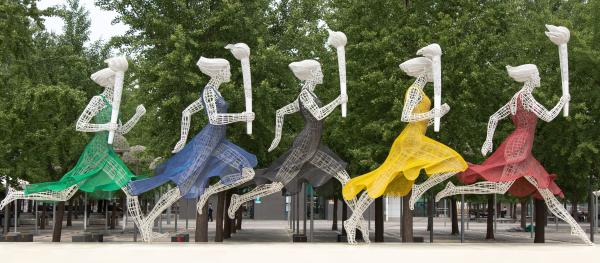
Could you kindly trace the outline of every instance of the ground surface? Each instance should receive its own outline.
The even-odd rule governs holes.
[[[291,243],[292,232],[287,221],[267,221],[243,220],[243,229],[234,234],[222,244],[214,242],[214,221],[209,226],[209,243],[194,243],[180,244],[170,243],[168,237],[162,238],[151,244],[133,243],[132,226],[130,222],[125,232],[121,230],[104,230],[104,226],[90,226],[87,231],[106,233],[105,243],[71,243],[71,237],[82,232],[81,222],[75,221],[74,225],[63,230],[62,245],[50,243],[52,229],[42,230],[34,237],[35,243],[0,243],[0,251],[5,252],[1,262],[30,262],[39,257],[49,260],[58,259],[62,262],[80,261],[91,262],[122,262],[118,258],[131,257],[136,262],[176,262],[182,260],[211,259],[203,262],[307,262],[369,262],[378,258],[397,261],[455,262],[567,262],[571,259],[600,261],[600,246],[585,246],[576,237],[569,234],[569,229],[566,224],[555,225],[550,223],[546,229],[546,244],[532,244],[533,240],[528,232],[509,232],[508,229],[515,227],[515,223],[497,223],[496,240],[485,241],[485,223],[469,222],[469,228],[465,232],[465,243],[461,244],[459,236],[450,235],[450,221],[437,217],[434,224],[434,244],[429,243],[429,232],[425,231],[426,218],[415,218],[414,235],[424,237],[425,243],[399,243],[399,224],[397,220],[385,222],[385,243],[352,246],[342,243],[336,243],[337,232],[331,230],[331,221],[315,220],[313,243]],[[190,233],[192,242],[195,222],[190,220],[187,232],[185,226],[185,220],[178,220],[177,232],[173,221],[168,225],[165,220],[162,225],[162,231],[172,233]],[[30,233],[34,230],[29,227],[21,227],[17,231]]]

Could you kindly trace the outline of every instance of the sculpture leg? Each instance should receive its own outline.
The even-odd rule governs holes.
[[[251,191],[242,195],[232,194],[230,205],[228,209],[228,215],[230,219],[234,219],[236,211],[238,210],[241,205],[256,198],[265,196],[281,191],[284,187],[283,183],[279,182],[273,182],[275,183],[260,185],[256,187]]]
[[[436,185],[450,178],[456,174],[456,172],[452,172],[450,173],[446,173],[434,174],[428,177],[426,181],[421,184],[413,184],[412,191],[409,203],[410,209],[414,211],[414,204],[419,200],[421,196],[431,188]]]
[[[571,234],[576,235],[585,243],[589,245],[594,245],[589,239],[585,232],[564,207],[560,203],[552,193],[546,188],[542,189],[538,186],[537,182],[534,177],[529,176],[524,177],[539,191],[543,198],[549,210],[556,216],[566,222],[571,226]]]
[[[242,172],[231,175],[225,176],[220,181],[215,184],[210,186],[201,196],[197,204],[197,210],[198,214],[202,214],[204,205],[208,200],[210,196],[219,192],[234,188],[243,184],[249,181],[254,178],[254,169],[247,167],[242,169]],[[226,182],[225,184],[222,182]]]
[[[177,201],[181,198],[180,190],[177,186],[162,195],[153,208],[148,214],[145,219],[140,222],[139,230],[145,242],[151,242],[153,238],[160,237],[168,235],[168,233],[163,234],[159,233],[154,233],[152,232],[154,221],[159,216],[169,207],[173,205]]]
[[[26,196],[23,190],[17,190],[9,186],[8,186],[8,193],[4,200],[0,201],[0,210],[5,208],[4,207],[8,204],[16,200],[28,200],[51,201],[57,201],[57,202],[69,200],[77,191],[80,185],[76,184],[64,190],[60,191],[47,191],[30,194]]]
[[[322,151],[318,151],[315,155],[311,160],[310,163],[327,173],[331,175],[341,183],[342,187],[350,180],[350,177],[337,160],[326,153]],[[364,219],[363,214],[357,214],[358,220],[357,226],[363,235],[363,238],[366,243],[370,243],[369,235],[368,224]],[[356,205],[356,198],[349,200],[344,200],[350,209],[354,212]]]
[[[370,197],[369,197],[367,192],[363,192],[363,193],[359,199],[356,203],[351,217],[344,221],[344,229],[346,230],[348,243],[351,244],[356,244],[355,236],[356,234],[355,230],[360,222],[364,222],[362,216],[367,209],[374,200]],[[363,231],[363,236],[365,235]]]
[[[479,182],[474,184],[463,186],[458,187],[453,185],[450,181],[445,188],[436,195],[436,203],[443,198],[449,196],[461,194],[505,194],[515,181],[501,182],[496,183],[494,182],[486,182]]]

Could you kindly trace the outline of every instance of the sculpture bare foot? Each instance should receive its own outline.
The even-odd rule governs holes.
[[[238,201],[240,196],[237,194],[232,194],[231,198],[230,205],[227,212],[229,218],[231,219],[235,219],[235,215],[237,211],[241,205],[242,204]]]
[[[350,222],[350,220],[346,220],[345,222],[344,220],[344,228],[346,231],[346,236],[348,244],[355,245],[357,244],[355,237],[356,234],[355,229],[356,231],[356,227],[353,222]]]
[[[445,188],[436,195],[435,201],[438,202],[442,199],[448,196],[451,196],[455,188],[455,186],[452,182],[448,182],[448,183]]]
[[[366,244],[370,244],[369,231],[367,222],[364,220],[362,220],[358,227],[358,228],[361,232],[362,233],[362,237],[363,239]]]
[[[13,194],[17,191],[15,189],[9,186],[7,186],[8,188],[8,192],[5,198],[0,203],[0,210],[3,210],[5,207],[7,205],[15,200],[15,195]]]

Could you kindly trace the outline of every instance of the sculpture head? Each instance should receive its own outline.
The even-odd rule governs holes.
[[[231,79],[230,65],[228,61],[224,59],[218,58],[208,58],[202,57],[198,60],[197,65],[202,73],[212,78],[220,78],[224,82],[229,82]]]
[[[105,68],[103,69],[98,71],[92,74],[90,78],[96,83],[101,86],[105,88],[113,88],[115,80],[115,72],[109,68]]]
[[[532,64],[525,64],[518,66],[514,67],[510,66],[506,66],[509,76],[518,82],[525,82],[525,83],[529,82],[533,88],[541,86],[541,82],[538,69],[536,65]]]
[[[418,77],[425,76],[427,82],[433,81],[432,61],[428,58],[424,57],[418,57],[406,61],[399,65],[400,69],[408,75],[412,77]]]
[[[289,66],[292,71],[297,78],[302,81],[311,81],[317,84],[323,84],[323,72],[322,74],[320,63],[315,60],[310,59],[308,60],[304,60],[290,63]]]

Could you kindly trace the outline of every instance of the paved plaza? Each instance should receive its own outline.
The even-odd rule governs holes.
[[[82,221],[74,221],[73,227],[63,228],[62,244],[51,243],[51,228],[39,231],[34,239],[35,243],[0,243],[0,251],[4,251],[3,262],[40,262],[35,260],[28,261],[26,255],[46,258],[48,262],[80,262],[84,257],[86,263],[95,262],[122,262],[123,258],[140,262],[180,262],[196,258],[203,262],[282,262],[360,262],[367,263],[373,260],[392,260],[402,262],[414,261],[439,262],[464,262],[468,258],[475,258],[482,262],[565,262],[569,260],[586,260],[600,258],[600,246],[588,246],[581,243],[579,239],[569,234],[569,227],[565,224],[550,224],[546,229],[546,244],[532,244],[533,240],[527,232],[508,232],[519,223],[497,223],[496,240],[484,241],[486,227],[485,223],[470,222],[465,233],[465,243],[461,244],[459,235],[451,235],[450,221],[438,217],[434,222],[434,244],[429,243],[429,234],[426,230],[426,218],[414,218],[414,236],[425,238],[423,243],[400,243],[400,232],[398,219],[385,222],[385,243],[360,244],[356,246],[336,242],[337,232],[331,230],[331,221],[319,220],[314,221],[313,243],[292,243],[292,232],[287,221],[279,220],[243,220],[243,228],[221,243],[214,243],[215,222],[209,223],[209,243],[193,243],[195,220],[189,220],[187,231],[185,220],[179,220],[176,231],[173,219],[168,225],[165,219],[162,224],[162,231],[170,233],[190,233],[191,243],[170,243],[170,237],[164,237],[151,244],[139,242],[133,243],[133,226],[130,222],[125,230],[105,230],[104,226],[89,226],[87,231],[105,233],[104,243],[71,243],[71,236],[82,233]],[[17,229],[21,232],[34,232],[31,227]],[[371,222],[372,232],[375,222]]]
[[[291,242],[293,233],[289,228],[289,222],[282,220],[256,220],[244,219],[242,225],[242,229],[233,234],[231,238],[224,241],[226,243],[232,243]],[[486,224],[482,222],[471,222],[465,225],[464,243],[533,243],[530,232],[515,232],[510,230],[518,228],[518,223],[497,223],[497,228],[494,240],[485,240]],[[133,242],[134,238],[133,231],[133,224],[129,220],[124,232],[121,224],[114,230],[106,230],[104,225],[94,225],[88,226],[87,232],[104,233],[104,242]],[[560,222],[557,227],[553,222],[549,222],[545,234],[547,243],[582,244],[576,236],[570,235],[568,225]],[[451,225],[449,220],[445,218],[434,218],[434,243],[460,243],[460,235],[451,235]],[[337,232],[331,230],[332,221],[314,220],[313,243],[335,243],[337,238]],[[174,219],[168,223],[164,219],[161,227],[155,227],[155,231],[171,234],[178,233],[190,233],[190,240],[194,241],[194,232],[195,220],[189,219],[187,230],[185,220],[179,219],[176,230]],[[385,222],[384,241],[388,243],[400,243],[400,221],[394,218]],[[414,236],[423,237],[425,243],[429,243],[430,235],[426,228],[427,218],[414,217]],[[73,221],[73,226],[69,227],[63,226],[62,237],[62,242],[71,242],[71,236],[83,233],[82,221]],[[50,242],[52,237],[52,224],[44,230],[38,230],[38,234],[34,236],[34,242]],[[215,229],[215,222],[209,222],[209,242],[214,241]],[[35,231],[32,225],[16,229],[20,232],[31,233]],[[170,242],[169,235],[155,240],[155,243]],[[371,221],[371,239],[374,239],[374,221]],[[589,233],[589,224],[582,224],[583,228]],[[310,221],[307,221],[307,235],[310,231]],[[302,233],[302,220],[299,225]],[[337,227],[341,230],[341,221]]]

